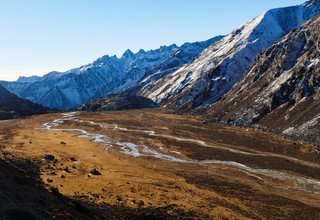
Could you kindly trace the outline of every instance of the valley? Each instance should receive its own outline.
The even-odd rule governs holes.
[[[125,7],[117,1],[111,11],[118,11],[116,16],[110,16],[107,12],[112,1],[101,1],[98,5],[82,1],[51,1],[45,4],[20,6],[7,1],[8,10],[4,10],[4,32],[9,36],[3,51],[0,86],[0,219],[216,219],[220,220],[257,219],[320,219],[320,19],[320,0],[309,0],[296,5],[282,2],[253,2],[258,6],[253,8],[249,1],[235,1],[232,9],[226,1],[201,3],[172,1],[162,9],[156,6],[160,1],[127,7],[133,1],[127,1]],[[32,22],[19,16],[34,8],[44,13]],[[246,22],[231,31],[220,29],[231,25],[234,14]],[[16,29],[19,37],[9,34]],[[48,71],[45,75],[34,70]],[[41,28],[38,24],[42,20],[45,25]],[[63,4],[73,4],[70,9]],[[19,11],[6,13],[20,7]],[[85,36],[82,43],[77,40]],[[53,26],[61,18],[58,26]],[[27,40],[28,32],[32,39]],[[115,23],[114,29],[108,27]],[[189,34],[201,34],[193,37]]]
[[[206,124],[201,116],[176,115],[172,110],[158,109],[144,109],[109,112],[73,112],[42,115],[20,120],[1,121],[0,135],[2,156],[4,160],[23,161],[33,161],[38,167],[40,180],[47,189],[54,189],[70,200],[79,202],[93,212],[96,218],[126,218],[126,216],[149,217],[153,216],[207,219],[261,219],[280,218],[284,215],[291,219],[318,219],[320,211],[320,179],[319,150],[316,146],[302,144],[277,136],[261,132],[255,129]]]

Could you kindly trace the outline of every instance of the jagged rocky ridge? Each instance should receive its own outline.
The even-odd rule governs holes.
[[[7,89],[21,97],[52,108],[65,109],[75,107],[83,104],[93,99],[101,98],[113,92],[120,91],[138,83],[143,78],[149,81],[163,76],[191,61],[204,49],[223,37],[219,36],[203,42],[189,43],[183,44],[180,48],[176,45],[164,46],[156,50],[147,51],[141,50],[137,53],[127,50],[121,58],[105,56],[90,64],[64,72],[52,72],[42,77],[22,77],[16,82],[1,82]]]
[[[20,98],[6,90],[3,86],[0,85],[0,120],[18,118],[25,116],[27,116],[46,113],[49,109],[46,108],[42,106]]]
[[[302,28],[293,31],[278,41],[271,47],[259,56],[244,79],[236,85],[218,102],[206,110],[214,121],[239,125],[248,126],[257,124],[264,127],[270,128],[280,133],[295,137],[302,138],[306,141],[320,143],[320,136],[318,135],[320,130],[320,32],[320,15],[307,22]]]
[[[290,7],[274,9],[267,12],[257,17],[234,31],[216,43],[204,50],[197,59],[174,72],[168,75],[146,85],[138,94],[149,98],[163,106],[178,109],[192,109],[205,106],[213,103],[217,101],[227,92],[231,89],[233,85],[242,79],[258,54],[262,52],[272,45],[278,39],[286,34],[291,30],[300,26],[304,22],[319,14],[320,10],[320,5],[319,0],[312,0],[301,5]]]

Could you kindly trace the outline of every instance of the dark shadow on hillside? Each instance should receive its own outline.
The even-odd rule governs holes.
[[[185,213],[175,206],[169,205],[166,207],[160,207],[155,209],[142,207],[137,209],[129,208],[122,205],[98,204],[87,202],[79,198],[68,198],[59,193],[59,189],[44,185],[41,181],[40,176],[39,169],[36,161],[17,160],[7,159],[6,160],[0,159],[0,219],[6,219],[10,220],[21,219],[182,219],[205,218],[205,216],[199,216],[196,212]],[[8,158],[13,156],[4,153],[4,156]]]

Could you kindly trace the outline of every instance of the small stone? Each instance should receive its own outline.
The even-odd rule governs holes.
[[[50,161],[54,161],[55,159],[56,158],[52,155],[46,154],[43,156],[43,160]]]
[[[67,167],[62,170],[65,172],[70,173],[70,171],[68,167]]]
[[[141,207],[145,205],[144,201],[140,200],[138,203],[138,206]]]
[[[52,183],[54,181],[52,179],[48,178],[47,181],[48,183]]]
[[[77,160],[75,157],[70,157],[70,160],[74,162],[78,161]]]
[[[56,176],[57,175],[56,172],[51,172],[50,175]]]
[[[101,175],[101,174],[98,170],[94,169],[93,168],[90,172],[90,174],[94,175],[98,176],[96,175]]]

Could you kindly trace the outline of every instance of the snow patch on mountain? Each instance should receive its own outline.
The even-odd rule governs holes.
[[[222,38],[221,36],[203,42],[189,43],[184,44],[180,47],[174,44],[169,46],[163,46],[158,49],[147,51],[141,50],[135,54],[129,50],[125,51],[121,58],[114,56],[104,56],[89,64],[64,72],[51,72],[41,77],[21,77],[17,82],[1,82],[7,89],[21,97],[52,108],[65,109],[79,106],[93,99],[103,97],[113,92],[120,91],[137,84],[141,80],[160,71],[161,75],[152,76],[156,78],[168,73],[160,70],[170,64],[173,66],[178,67],[194,59],[201,51],[214,42]],[[149,80],[153,79],[150,76]]]
[[[302,23],[320,13],[320,7],[318,1],[310,1],[302,5],[284,8],[274,9],[262,14],[251,21],[243,25],[216,43],[204,50],[197,59],[165,77],[158,80],[142,90],[140,94],[152,100],[165,106],[176,108],[187,107],[195,108],[216,102],[238,82],[242,79],[244,75],[259,53],[265,50],[281,37],[292,29],[300,27]]]

